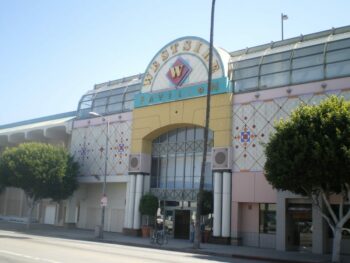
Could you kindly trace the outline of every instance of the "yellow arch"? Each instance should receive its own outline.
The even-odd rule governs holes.
[[[190,99],[155,105],[134,109],[133,114],[132,140],[131,153],[151,153],[151,147],[153,139],[166,132],[173,129],[188,126],[199,126],[204,127],[205,123],[205,117],[206,97],[199,97],[201,98]],[[228,93],[225,94],[213,95],[211,99],[211,106],[210,123],[209,128],[214,132],[214,147],[218,147],[231,146],[232,108],[232,94]]]

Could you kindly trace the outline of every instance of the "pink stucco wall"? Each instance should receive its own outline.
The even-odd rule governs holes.
[[[239,221],[239,231],[243,232],[258,233],[259,231],[259,206],[258,204],[244,203],[245,204],[240,204],[239,208],[240,212]]]
[[[272,187],[267,181],[263,173],[261,172],[236,172],[232,174],[232,202],[240,202],[263,203],[276,203],[276,190],[272,189]]]

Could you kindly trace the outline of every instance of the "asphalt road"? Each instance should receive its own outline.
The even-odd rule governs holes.
[[[3,263],[92,263],[132,263],[137,262],[143,263],[156,262],[182,263],[212,262],[256,263],[259,261],[240,259],[224,258],[177,252],[162,250],[101,243],[96,242],[80,241],[56,238],[30,235],[7,231],[0,231],[0,262]]]

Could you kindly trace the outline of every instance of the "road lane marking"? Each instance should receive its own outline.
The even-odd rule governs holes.
[[[23,254],[12,252],[13,251],[0,250],[0,253],[14,256],[20,257],[33,260],[38,261],[46,262],[51,263],[61,263],[63,262],[48,259],[36,257],[31,256]]]

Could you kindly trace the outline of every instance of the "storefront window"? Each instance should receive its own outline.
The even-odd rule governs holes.
[[[260,206],[260,233],[275,234],[276,232],[276,204],[266,203],[261,203]]]
[[[151,188],[174,189],[198,189],[204,148],[204,129],[197,127],[195,128],[179,128],[162,135],[153,141],[152,152]],[[212,189],[212,176],[209,162],[207,162],[205,172],[205,183],[204,185],[206,189]],[[213,141],[213,136],[212,132],[209,132],[208,151],[209,156],[210,154]],[[211,159],[207,156],[207,161]]]
[[[232,70],[231,79],[234,86],[234,92],[245,92],[253,90],[273,88],[316,81],[341,77],[345,77],[350,75],[350,39],[331,41],[326,43],[293,49],[279,53],[264,55],[256,54],[258,57],[237,61],[231,62]],[[270,47],[267,52],[274,52]]]

